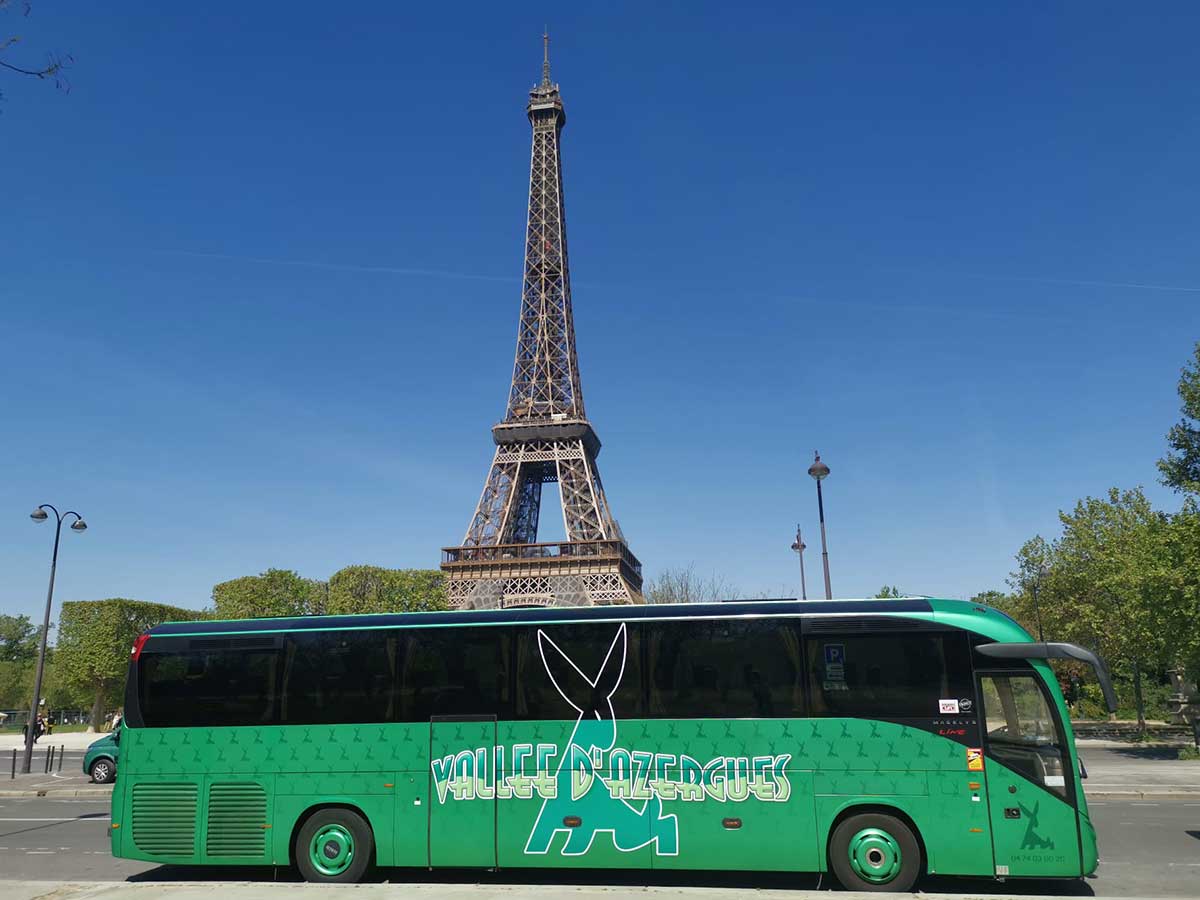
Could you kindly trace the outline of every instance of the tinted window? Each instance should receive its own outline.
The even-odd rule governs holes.
[[[640,626],[623,627],[609,623],[580,623],[524,629],[518,633],[516,643],[516,675],[515,718],[528,720],[575,719],[580,715],[577,707],[589,713],[598,692],[607,698],[610,690],[613,713],[618,719],[641,718],[644,714],[641,656]]]
[[[312,724],[395,721],[398,713],[397,679],[400,667],[399,652],[403,638],[395,632],[377,630],[358,632],[301,632],[290,637],[285,646],[284,690],[281,706],[281,721],[286,724]]]
[[[658,623],[647,626],[650,717],[661,718],[786,718],[804,716],[802,665],[798,628],[792,623],[774,618],[749,621],[723,620]]]
[[[935,718],[943,714],[940,703],[944,700],[957,702],[974,696],[966,636],[959,634],[896,633],[871,635],[824,635],[806,640],[806,651],[811,683],[812,712],[813,716],[838,716],[891,719],[902,718]]]
[[[139,680],[139,702],[144,725],[149,727],[258,725],[273,724],[277,719],[277,694],[280,655],[277,649],[239,647],[235,640],[222,649],[185,651],[177,653],[144,653],[140,659]]]
[[[402,721],[428,721],[432,716],[493,714],[500,718],[509,718],[510,711],[511,630],[506,628],[472,628],[450,627],[406,632],[398,700]]]

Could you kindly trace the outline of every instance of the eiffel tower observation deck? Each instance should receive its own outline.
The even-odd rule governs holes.
[[[491,429],[497,451],[461,546],[443,548],[442,561],[451,605],[458,608],[565,605],[594,605],[643,602],[641,564],[629,549],[608,505],[596,463],[601,444],[585,412],[575,343],[562,186],[560,138],[566,117],[558,85],[550,79],[549,38],[545,34],[542,79],[531,91],[526,111],[533,131],[523,285],[514,368],[505,418]],[[537,542],[543,484],[558,482],[567,540],[553,543]]]

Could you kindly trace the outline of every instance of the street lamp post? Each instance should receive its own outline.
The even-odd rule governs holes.
[[[826,537],[825,521],[823,507],[823,500],[821,483],[830,473],[830,468],[822,462],[819,452],[814,451],[815,460],[808,470],[808,474],[816,481],[819,512],[820,529],[822,546],[822,558],[826,599],[831,601],[832,595]]]
[[[86,531],[87,526],[82,517],[75,511],[68,511],[60,515],[56,508],[49,504],[43,504],[36,508],[30,516],[36,523],[45,522],[49,517],[46,510],[52,511],[56,519],[56,528],[49,582],[43,625],[40,638],[39,651],[29,720],[26,731],[25,744],[21,773],[29,774],[31,768],[35,731],[44,671],[46,647],[50,619],[61,530],[64,519],[69,516],[74,516],[75,520],[70,526],[71,530],[78,532]]]
[[[1032,586],[1032,597],[1035,609],[1035,617],[1038,630],[1038,638],[1039,642],[1044,642],[1044,638],[1040,613],[1039,595],[1040,583],[1045,574],[1045,569],[1044,565],[1039,563],[1036,577]]]
[[[801,597],[802,601],[807,599],[804,564],[803,559],[803,553],[806,547],[802,540],[800,527],[798,523],[795,540],[790,548],[797,553],[799,557],[800,573]]]

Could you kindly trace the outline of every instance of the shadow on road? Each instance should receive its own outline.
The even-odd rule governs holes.
[[[1127,746],[1113,747],[1106,747],[1104,751],[1131,759],[1153,761],[1164,760],[1177,761],[1180,747],[1172,745],[1147,745],[1131,744]],[[1087,749],[1083,748],[1080,754],[1086,758],[1088,754]]]
[[[762,873],[698,871],[657,872],[591,869],[566,871],[559,869],[511,869],[496,871],[460,869],[374,869],[366,878],[367,883],[469,885],[515,885],[644,887],[700,887],[742,890],[841,890],[832,877],[806,873]],[[929,894],[953,893],[1025,895],[1095,896],[1092,886],[1081,880],[1011,880],[1002,883],[991,880],[937,876],[924,878],[918,887]],[[127,877],[128,882],[236,881],[296,883],[302,880],[295,869],[283,867],[162,866]]]

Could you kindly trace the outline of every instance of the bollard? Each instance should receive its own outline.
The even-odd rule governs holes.
[[[14,748],[12,752],[12,767],[11,771],[10,780],[15,779],[16,769],[16,762],[17,750]]]
[[[61,773],[62,767],[63,757],[65,753],[65,745],[60,745],[58,759],[58,772]]]
[[[47,746],[46,751],[44,766],[44,773],[49,773],[50,755],[50,748]]]
[[[52,773],[54,770],[54,764],[57,753],[57,749],[52,744],[49,750],[49,760],[48,773]]]

